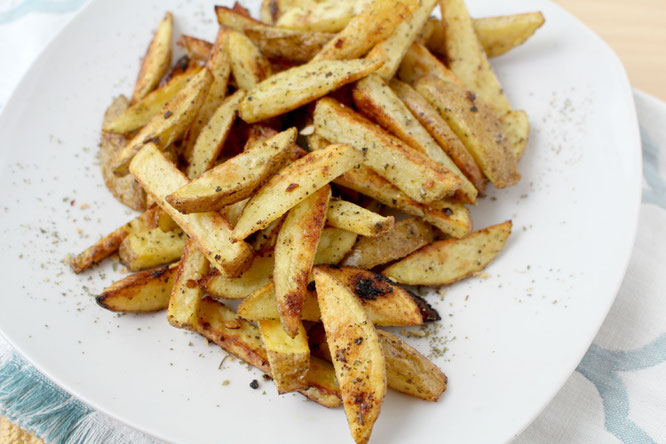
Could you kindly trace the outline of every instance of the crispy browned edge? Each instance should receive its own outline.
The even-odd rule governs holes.
[[[166,283],[171,280],[174,280],[178,270],[178,263],[172,265],[150,270],[141,271],[130,275],[114,283],[108,287],[99,295],[95,298],[98,305],[106,309],[117,312],[129,312],[113,305],[114,299],[119,298],[126,298],[129,292],[131,294],[134,289],[140,288],[152,282],[164,281]],[[170,291],[165,293],[165,297],[163,306],[159,306],[152,310],[142,311],[141,312],[159,311],[167,307],[170,294]]]

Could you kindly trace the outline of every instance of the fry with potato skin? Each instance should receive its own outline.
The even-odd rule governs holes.
[[[296,336],[291,337],[285,332],[280,320],[261,320],[258,324],[269,362],[273,379],[279,394],[291,392],[307,388],[307,374],[309,369],[310,357],[307,335],[302,323],[298,323]]]
[[[201,61],[207,61],[213,46],[211,42],[188,35],[184,34],[177,39],[176,44],[183,49],[192,60]]]
[[[436,76],[445,81],[450,81],[460,85],[464,86],[460,79],[438,59],[423,45],[415,41],[407,51],[399,67],[398,76],[401,81],[412,84],[425,75],[431,75]]]
[[[327,224],[331,226],[349,231],[363,236],[372,237],[378,237],[390,231],[394,225],[394,220],[393,216],[385,217],[347,201],[337,199],[330,201],[326,216]]]
[[[149,46],[145,55],[136,81],[131,103],[134,103],[143,98],[157,86],[160,80],[167,71],[171,63],[172,48],[173,18],[171,13],[167,12],[159,25],[157,30]]]
[[[254,258],[250,267],[238,277],[225,277],[216,270],[211,270],[199,280],[199,286],[215,299],[242,299],[250,295],[272,281],[275,260],[272,253],[257,253]]]
[[[491,17],[478,18],[472,20],[474,29],[487,57],[495,57],[503,54],[527,41],[545,22],[545,18],[541,12],[533,12],[519,14]]]
[[[263,55],[251,40],[241,32],[230,29],[228,37],[229,53],[232,71],[237,84],[241,88],[249,91],[262,81],[271,76],[272,70],[270,63]]]
[[[205,256],[199,252],[194,243],[189,239],[185,246],[182,257],[179,263],[177,275],[170,295],[167,313],[167,318],[170,324],[176,327],[188,329],[192,330],[196,328],[198,307],[203,296],[203,291],[197,281],[208,271],[209,263]]]
[[[312,4],[304,2],[301,4],[285,9],[279,16],[275,24],[279,27],[303,31],[318,31],[335,33],[341,31],[349,22],[352,18],[362,12],[372,0],[345,1],[335,0],[329,0]]]
[[[159,227],[142,232],[134,233],[129,234],[122,242],[119,247],[118,252],[120,258],[124,265],[131,271],[135,271],[153,268],[171,263],[176,261],[181,257],[186,241],[186,236],[180,228],[173,231],[165,232]]]

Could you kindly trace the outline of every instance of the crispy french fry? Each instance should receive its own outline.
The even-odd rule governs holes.
[[[329,227],[325,227],[322,231],[314,261],[314,265],[325,264],[335,265],[339,263],[352,248],[356,242],[357,234],[343,229]]]
[[[170,195],[166,199],[176,210],[185,213],[213,211],[246,199],[285,163],[290,155],[297,136],[296,128],[291,128],[274,136],[259,142],[246,151],[207,171]]]
[[[156,87],[163,76],[167,71],[171,63],[172,47],[173,17],[171,13],[167,12],[160,24],[150,44],[144,57],[136,82],[131,102],[134,103],[142,99]]]
[[[475,94],[453,83],[443,81],[435,76],[425,76],[416,82],[415,88],[439,113],[464,144],[488,179],[498,188],[508,187],[520,181],[520,175],[517,170],[516,160],[507,141],[501,121],[491,106],[477,99]]]
[[[155,270],[147,270],[130,275],[106,288],[100,295],[96,297],[96,302],[102,307],[115,312],[137,313],[158,311],[167,308],[170,295],[178,269],[178,263]]]
[[[382,236],[393,229],[395,219],[391,216],[385,217],[347,201],[339,200],[332,200],[329,205],[326,215],[327,224],[331,226],[349,231],[363,236],[374,237]]]
[[[342,262],[342,265],[369,269],[402,258],[435,240],[435,233],[429,225],[416,218],[408,218],[397,222],[392,230],[385,234],[376,238],[364,237],[360,238]]]
[[[274,262],[273,254],[256,254],[251,265],[244,273],[237,277],[226,277],[222,275],[216,270],[211,270],[199,280],[199,284],[205,291],[216,299],[241,299],[246,297],[263,287],[270,282],[273,276]]]
[[[285,113],[317,99],[338,88],[343,85],[359,79],[374,71],[381,66],[382,61],[374,60],[360,60],[312,62],[280,72],[260,83],[250,91],[240,105],[240,116],[247,122],[252,123]]]
[[[183,49],[192,60],[202,61],[206,61],[210,54],[213,45],[211,42],[188,35],[182,34],[177,41],[177,45]]]
[[[356,83],[353,94],[354,101],[358,109],[369,117],[413,148],[424,154],[434,161],[439,163],[458,177],[461,184],[460,189],[456,191],[456,196],[462,203],[476,203],[477,190],[457,166],[434,140],[402,101],[382,79],[374,74],[372,74]]]
[[[502,16],[478,18],[473,20],[473,27],[488,58],[501,55],[522,44],[534,34],[545,22],[545,18],[541,12],[533,12],[519,14]]]
[[[446,81],[450,81],[458,84],[462,86],[462,82],[456,77],[454,73],[450,70],[439,60],[422,44],[415,42],[410,46],[401,62],[398,73],[398,77],[405,82],[411,84],[425,75],[434,75]]]
[[[344,145],[332,145],[325,149],[310,153],[284,168],[259,189],[246,206],[232,233],[232,238],[239,241],[246,238],[251,234],[266,227],[273,221],[277,219],[312,193],[323,187],[338,176],[358,165],[361,161],[362,155],[350,146]]]
[[[336,375],[339,385],[345,411],[353,439],[358,443],[368,443],[374,423],[379,415],[387,387],[385,358],[374,327],[359,302],[350,291],[324,268],[318,266],[313,269],[322,319],[327,336],[327,342],[330,348]],[[364,384],[358,384],[359,379]]]
[[[130,166],[130,172],[163,210],[167,212],[176,223],[183,229],[212,264],[225,275],[230,276],[238,275],[247,269],[250,265],[252,257],[252,251],[249,245],[244,242],[231,242],[231,225],[217,212],[198,213],[186,215],[177,211],[165,200],[166,196],[186,184],[189,180],[174,165],[166,159],[161,151],[154,145],[148,143],[135,157]]]
[[[376,44],[389,37],[395,28],[415,11],[419,2],[415,0],[373,0],[361,13],[349,21],[347,25],[314,56],[313,61],[354,59],[364,55]]]
[[[332,142],[349,144],[364,153],[364,164],[395,185],[416,201],[430,203],[452,195],[461,185],[460,179],[452,173],[423,154],[414,150],[398,139],[390,135],[360,115],[331,98],[323,98],[317,102],[314,114],[316,132]]]
[[[302,324],[298,323],[297,334],[291,337],[285,332],[280,320],[265,320],[258,322],[260,333],[265,347],[273,378],[279,394],[291,392],[307,388],[307,374],[309,369],[310,357],[307,335]]]
[[[184,248],[182,257],[179,263],[177,275],[170,295],[167,313],[167,318],[170,324],[176,327],[194,330],[198,319],[198,309],[203,293],[203,292],[197,281],[208,271],[209,263],[205,256],[199,252],[194,243],[189,239]]]
[[[129,234],[122,242],[119,247],[118,252],[120,258],[127,268],[132,271],[142,270],[156,267],[177,261],[181,257],[186,241],[186,237],[182,230],[178,229],[170,232],[165,232],[158,228],[154,228],[144,232]]]
[[[313,193],[290,210],[280,230],[275,248],[275,267],[273,279],[275,284],[276,304],[284,330],[292,339],[298,333],[304,297],[322,229],[325,221],[332,188],[328,185]]]
[[[485,268],[488,263],[501,251],[511,231],[512,225],[511,220],[475,232],[461,239],[451,239],[439,241],[422,248],[384,270],[383,274],[400,283],[411,285],[446,285],[465,278]]]
[[[241,32],[233,30],[230,30],[228,39],[229,53],[232,71],[237,84],[239,87],[248,91],[252,89],[259,83],[272,75],[272,69],[270,63],[250,39]]]

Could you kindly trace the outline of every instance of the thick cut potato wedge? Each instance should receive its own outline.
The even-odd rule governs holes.
[[[541,12],[532,12],[512,15],[489,17],[473,19],[473,27],[488,58],[501,55],[522,44],[530,38],[545,22],[545,18]]]
[[[529,120],[525,111],[519,110],[512,110],[501,116],[500,119],[513,154],[517,161],[521,159],[527,145],[530,128]]]
[[[304,31],[318,31],[335,33],[340,31],[345,28],[351,19],[361,13],[372,0],[345,1],[343,0],[325,0],[320,2],[304,2],[300,5],[296,5],[283,11],[276,20],[275,24],[279,27]]]
[[[327,185],[309,196],[290,210],[280,230],[275,248],[275,267],[273,279],[275,284],[276,304],[285,331],[292,339],[298,333],[304,297],[320,237],[325,220],[332,189]]]
[[[502,123],[490,105],[476,98],[475,94],[457,85],[432,76],[425,76],[415,83],[415,88],[439,113],[464,144],[488,179],[498,188],[504,188],[517,183],[520,179],[520,175],[517,170],[516,159],[507,140]]]
[[[118,134],[113,134],[102,130],[99,155],[102,175],[105,184],[107,188],[118,201],[131,208],[138,211],[142,211],[147,208],[145,192],[132,176],[128,174],[121,176],[116,175],[113,170],[113,163],[116,157],[125,147],[128,141],[125,136]],[[122,95],[114,99],[112,103],[106,111],[104,116],[103,127],[122,115],[127,110],[129,103],[127,98]]]
[[[284,330],[280,320],[265,320],[258,323],[270,366],[273,379],[279,394],[291,392],[307,388],[307,374],[309,369],[310,357],[307,335],[302,324],[298,323],[297,333],[292,339]]]
[[[130,166],[130,170],[133,175],[161,208],[168,213],[171,217],[196,244],[199,249],[215,267],[227,276],[238,276],[250,266],[252,258],[252,250],[246,242],[231,242],[231,225],[217,212],[198,213],[186,215],[177,211],[166,201],[165,197],[188,183],[188,179],[164,155],[155,145],[148,144],[135,157]]]
[[[383,350],[386,362],[388,386],[392,389],[427,401],[436,402],[446,389],[447,383],[447,377],[440,369],[415,349],[391,333],[381,330],[376,330]]]
[[[410,285],[446,285],[465,278],[483,269],[501,250],[510,234],[512,226],[511,220],[475,232],[461,239],[450,239],[437,242],[422,248],[384,270],[383,274],[400,283]]]
[[[143,232],[129,234],[122,242],[119,247],[118,252],[120,258],[127,268],[132,271],[142,270],[156,267],[177,261],[182,255],[186,240],[186,235],[179,229],[168,232],[163,232],[159,227]]]
[[[164,150],[183,133],[194,119],[199,108],[203,103],[212,79],[212,74],[205,68],[190,80],[184,88],[144,127],[132,138],[114,160],[113,165],[113,171],[119,175],[125,174],[132,159],[146,144],[152,143],[160,149]]]
[[[381,236],[393,229],[395,219],[391,216],[385,217],[350,202],[339,200],[332,200],[329,204],[326,216],[327,224],[331,226],[349,231],[363,236],[372,237],[376,237]]]
[[[396,27],[413,13],[419,4],[418,0],[373,0],[361,13],[349,21],[347,25],[314,56],[313,61],[330,60],[339,60],[352,59],[364,56],[373,46],[389,37]]]
[[[216,299],[243,299],[268,284],[272,279],[275,261],[272,254],[256,254],[251,265],[244,273],[237,277],[226,277],[222,275],[216,270],[212,270],[199,280],[199,284],[206,292]]]
[[[385,60],[384,65],[376,71],[376,74],[384,80],[389,81],[395,74],[401,62],[407,51],[416,38],[436,4],[438,0],[421,0],[420,5],[412,14],[411,16],[398,25],[390,36],[376,45],[366,57],[373,59],[381,59]]]
[[[372,74],[356,83],[353,93],[354,102],[359,110],[407,144],[442,165],[448,170],[457,176],[461,184],[460,189],[456,191],[456,196],[462,203],[476,203],[477,190],[474,186],[430,135],[405,105],[402,101],[383,80],[374,74]]]
[[[347,145],[331,145],[325,149],[310,153],[288,165],[261,187],[250,200],[244,210],[234,229],[232,236],[235,240],[243,240],[251,234],[266,227],[311,194],[346,172],[359,165],[363,156],[353,148]]]
[[[374,327],[357,299],[340,281],[330,274],[327,269],[320,266],[313,269],[315,279],[319,304],[336,375],[339,384],[346,415],[353,439],[358,443],[368,443],[374,423],[379,415],[387,387],[385,358]]]
[[[381,66],[382,60],[360,60],[313,62],[280,72],[260,83],[254,88],[250,90],[240,106],[240,115],[243,120],[250,123],[262,120],[285,113],[313,101],[346,84],[357,80],[374,71]]]
[[[322,231],[314,261],[314,265],[325,264],[336,265],[346,256],[353,247],[357,238],[357,234],[343,229],[329,227],[325,227]]]
[[[464,236],[472,230],[472,222],[469,212],[465,206],[457,202],[444,200],[433,203],[427,206],[411,199],[404,193],[366,166],[346,173],[337,179],[335,183],[358,192],[374,199],[390,207],[400,209],[406,213],[419,217],[438,228],[443,232],[451,236],[459,238]]]
[[[325,98],[318,101],[314,114],[314,121],[317,133],[331,142],[349,144],[363,153],[364,164],[398,187],[413,199],[423,203],[430,203],[452,195],[461,185],[460,179],[441,165],[397,139],[349,108],[330,98]]]
[[[117,312],[133,313],[152,312],[167,308],[171,291],[173,287],[178,270],[178,263],[170,266],[154,270],[147,270],[130,275],[106,288],[96,299],[97,303],[104,308]]]
[[[189,239],[185,246],[181,260],[179,264],[178,271],[175,282],[170,295],[167,313],[167,318],[170,324],[176,327],[194,330],[198,319],[198,308],[203,295],[203,291],[198,283],[199,279],[208,271],[209,263],[203,254],[197,249],[195,244]]]
[[[171,13],[167,12],[160,24],[148,48],[143,60],[135,85],[134,91],[132,97],[132,104],[142,99],[158,85],[160,80],[168,70],[171,64],[172,50],[173,18]]]
[[[454,73],[450,70],[423,45],[415,41],[407,51],[399,67],[398,76],[401,80],[407,83],[412,84],[424,75],[431,75],[436,76],[446,81],[450,81],[458,84],[462,86],[462,82],[456,77]]]
[[[374,238],[366,237],[360,238],[342,262],[342,265],[369,269],[402,258],[435,240],[435,234],[430,225],[416,218],[408,218],[397,222],[392,230],[382,236]]]
[[[245,362],[259,369],[270,376],[271,371],[266,351],[262,343],[259,328],[241,318],[222,304],[206,298],[201,301],[198,314],[197,331],[205,337]],[[333,368],[327,362],[311,357],[310,368],[307,377],[308,388],[298,391],[312,401],[329,408],[339,407],[341,403],[341,395],[335,377]]]
[[[155,227],[154,217],[155,209],[150,209],[113,231],[79,254],[69,259],[68,262],[73,271],[78,274],[90,268],[116,252],[123,241],[129,234],[143,232]]]
[[[178,39],[176,43],[180,47],[185,51],[191,60],[199,61],[202,62],[207,60],[210,54],[213,44],[205,40],[194,37],[189,35],[183,34]]]
[[[248,91],[252,89],[260,82],[271,76],[272,72],[271,64],[249,38],[239,31],[231,30],[228,37],[229,53],[232,70],[237,86]]]
[[[211,169],[165,198],[174,208],[183,213],[213,211],[246,199],[287,161],[290,155],[297,136],[297,131],[294,127],[267,139],[261,140],[244,152]]]
[[[409,85],[396,79],[392,79],[390,83],[391,88],[416,118],[437,142],[442,149],[473,184],[480,193],[484,192],[487,180],[471,155],[464,145],[436,110],[429,104],[427,100]]]

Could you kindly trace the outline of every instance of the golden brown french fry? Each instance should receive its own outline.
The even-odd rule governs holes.
[[[329,227],[325,227],[322,231],[314,261],[314,265],[324,264],[337,265],[353,247],[357,238],[357,234],[343,229]]]
[[[435,76],[426,76],[416,81],[415,88],[439,113],[464,144],[488,179],[498,188],[508,187],[520,181],[520,175],[517,170],[516,160],[507,141],[501,121],[491,106],[477,99],[475,94],[453,83],[443,81]]]
[[[446,285],[465,278],[485,268],[488,263],[501,251],[511,231],[512,225],[511,220],[506,222],[479,230],[461,239],[450,239],[439,241],[422,248],[384,270],[383,274],[400,283],[411,285]]]
[[[260,141],[246,151],[207,171],[170,195],[166,199],[174,208],[183,213],[213,211],[246,199],[287,161],[297,137],[297,132],[296,128],[291,128],[272,137]]]
[[[533,12],[519,14],[502,16],[478,18],[473,20],[473,27],[488,58],[501,55],[522,44],[534,34],[545,22],[545,18],[541,12]]]
[[[393,229],[395,219],[391,216],[385,217],[347,201],[341,200],[332,200],[329,205],[326,215],[327,224],[331,226],[349,231],[363,236],[374,237],[382,236]]]
[[[227,276],[237,276],[249,267],[252,259],[252,251],[249,245],[244,242],[233,242],[230,237],[231,229],[229,223],[217,212],[197,213],[186,215],[177,211],[165,200],[166,196],[186,184],[188,180],[164,155],[157,147],[148,143],[135,157],[130,166],[130,172],[162,209],[168,213],[171,217],[196,244],[199,249],[215,267]]]
[[[118,252],[120,258],[124,265],[131,271],[135,271],[153,268],[171,263],[176,261],[181,257],[186,241],[186,237],[182,230],[178,229],[174,231],[164,232],[159,227],[142,232],[129,234],[122,242],[119,247]]]
[[[170,295],[167,313],[167,318],[170,324],[176,327],[194,330],[198,319],[198,308],[203,295],[203,291],[197,281],[208,271],[209,263],[205,256],[199,252],[194,243],[189,239],[184,248],[182,257],[179,264],[175,281]]]
[[[419,4],[418,0],[373,0],[361,13],[349,21],[347,25],[314,56],[313,61],[354,59],[365,55],[373,46],[389,37],[396,27],[413,13]]]
[[[349,144],[363,153],[364,164],[395,185],[416,201],[428,203],[442,199],[453,194],[461,185],[460,179],[452,173],[423,154],[416,151],[349,108],[345,107],[334,99],[326,97],[318,101],[314,114],[316,132],[332,142]]]
[[[252,89],[259,83],[272,75],[272,69],[270,63],[263,55],[251,40],[240,31],[231,30],[228,37],[229,53],[232,71],[237,84],[239,87],[248,91]]]
[[[102,307],[115,312],[136,313],[158,311],[167,308],[170,295],[178,269],[178,263],[155,270],[147,270],[130,275],[106,288],[100,295],[96,297],[96,302]]]
[[[381,66],[382,60],[358,60],[313,62],[277,73],[250,90],[240,106],[240,115],[242,119],[249,123],[255,122],[285,113],[313,101],[346,84],[359,79],[374,71]]]
[[[322,319],[332,357],[336,375],[339,384],[344,407],[353,439],[358,443],[368,443],[374,423],[379,415],[387,387],[385,358],[374,327],[359,302],[349,290],[325,268],[318,266],[313,269]]]
[[[402,101],[382,79],[374,74],[372,74],[356,83],[353,93],[354,101],[360,112],[366,115],[407,144],[440,164],[457,176],[461,184],[460,189],[455,192],[456,196],[462,203],[476,203],[477,189],[423,127]]]
[[[213,44],[205,40],[184,34],[177,39],[177,45],[183,49],[192,60],[201,61],[206,61],[210,54]]]
[[[263,287],[270,282],[273,276],[274,264],[275,262],[272,253],[256,254],[251,265],[244,273],[237,277],[226,277],[222,275],[216,270],[211,270],[199,280],[199,284],[205,291],[216,299],[241,299],[246,297]]]
[[[270,281],[245,298],[239,305],[237,311],[239,315],[245,319],[253,321],[274,320],[280,321],[280,315],[278,312],[275,295],[275,284]],[[306,288],[306,292],[303,300],[303,304],[301,312],[301,317],[303,321],[317,321],[321,318],[316,293],[309,288]]]
[[[504,129],[509,145],[513,154],[517,161],[521,159],[527,145],[530,128],[529,120],[525,111],[519,110],[513,110],[506,113],[500,117],[500,120]]]
[[[399,67],[398,76],[404,82],[411,84],[425,75],[434,75],[446,81],[450,81],[458,84],[462,86],[463,84],[454,74],[423,45],[415,41],[407,51]]]
[[[382,236],[374,238],[366,237],[360,238],[342,262],[342,265],[370,269],[382,264],[402,258],[435,240],[435,234],[431,226],[416,218],[408,218],[397,222],[392,230]]]
[[[253,233],[266,227],[273,221],[277,219],[312,193],[323,187],[338,176],[358,165],[361,161],[362,155],[350,146],[344,145],[331,145],[325,149],[310,153],[285,167],[260,188],[247,204],[232,233],[232,238],[239,241],[244,239]]]
[[[297,324],[297,334],[291,337],[285,332],[280,320],[266,320],[257,322],[267,354],[273,379],[279,394],[291,392],[307,388],[307,374],[309,369],[310,357],[307,335],[301,322]]]
[[[304,297],[322,229],[324,224],[332,189],[328,185],[313,193],[290,210],[280,230],[275,248],[275,266],[273,279],[275,284],[276,304],[284,330],[292,339],[298,333]]]
[[[346,0],[325,0],[320,2],[312,3],[307,2],[288,8],[281,12],[274,24],[279,27],[304,31],[318,31],[335,33],[340,31],[345,28],[351,19],[362,12],[372,0],[344,1]]]
[[[171,64],[172,46],[173,22],[173,15],[168,11],[159,25],[157,30],[148,48],[143,60],[136,82],[131,102],[134,103],[142,99],[156,87],[163,76],[168,70]]]

